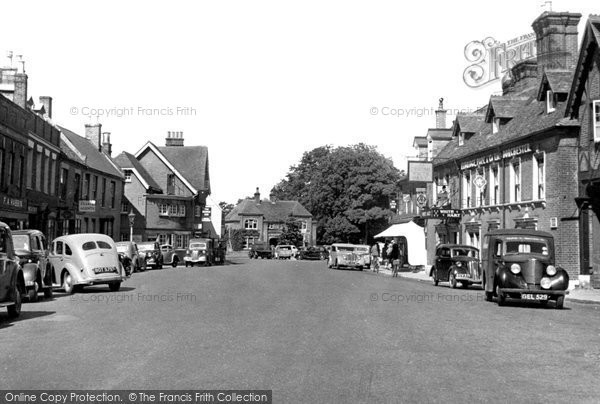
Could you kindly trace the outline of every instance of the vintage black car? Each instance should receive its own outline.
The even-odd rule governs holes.
[[[327,248],[320,246],[311,246],[309,247],[304,247],[299,250],[298,259],[307,260],[326,260],[329,254]]]
[[[144,257],[146,263],[146,267],[152,267],[155,269],[163,269],[163,256],[158,242],[154,241],[146,241],[144,242],[138,242],[137,244],[138,250],[141,256]]]
[[[6,307],[10,318],[18,317],[21,313],[22,301],[22,296],[25,292],[25,282],[22,270],[14,250],[12,235],[9,226],[0,221],[0,307]]]
[[[15,252],[19,259],[23,271],[28,300],[32,302],[37,301],[39,292],[43,292],[45,298],[52,298],[53,294],[51,272],[47,250],[48,248],[46,239],[43,233],[38,230],[15,230],[12,233]]]
[[[486,300],[491,301],[496,297],[498,305],[504,305],[507,298],[539,302],[545,305],[549,301],[554,300],[556,309],[562,309],[569,282],[569,277],[566,271],[556,265],[554,243],[553,236],[549,233],[526,229],[503,229],[492,231],[485,235],[483,240],[482,257],[483,285]]]
[[[479,260],[479,250],[474,247],[466,245],[448,244],[443,244],[437,247],[435,262],[430,274],[433,279],[433,283],[437,286],[440,281],[449,283],[452,288],[456,288],[459,282],[464,289],[472,284],[478,284],[482,282],[481,271]]]

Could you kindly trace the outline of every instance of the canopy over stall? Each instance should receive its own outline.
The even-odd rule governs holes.
[[[406,250],[408,254],[407,259],[409,264],[413,266],[426,266],[427,262],[426,242],[425,237],[424,228],[418,225],[414,222],[410,221],[410,222],[398,224],[394,224],[384,231],[376,235],[375,238],[399,238],[404,237],[407,244],[407,248]]]

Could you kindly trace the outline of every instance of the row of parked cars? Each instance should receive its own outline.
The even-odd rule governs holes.
[[[272,247],[266,243],[256,243],[249,248],[248,255],[250,259],[272,259],[292,259],[292,258],[304,260],[326,260],[329,255],[329,249],[325,246],[311,246],[299,248],[293,245],[279,245]]]
[[[44,234],[37,230],[12,230],[4,223],[0,222],[0,307],[6,307],[10,317],[17,317],[21,311],[22,299],[25,295],[29,301],[36,301],[41,293],[45,298],[52,298],[54,289],[62,289],[66,293],[71,294],[86,286],[102,284],[107,285],[111,291],[118,291],[121,285],[133,272],[146,270],[149,266],[160,270],[164,265],[178,266],[181,259],[173,247],[167,244],[161,246],[158,242],[116,242],[110,237],[103,234],[89,233],[60,236],[48,243]],[[224,249],[219,247],[214,239],[191,239],[183,259],[186,265],[224,263]]]

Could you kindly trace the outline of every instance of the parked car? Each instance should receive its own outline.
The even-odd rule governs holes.
[[[23,272],[28,300],[32,302],[37,301],[39,292],[43,292],[45,298],[53,298],[53,293],[50,266],[48,261],[47,244],[46,238],[42,232],[38,230],[14,230],[12,234],[15,252],[19,259]]]
[[[160,248],[162,255],[163,260],[163,264],[167,265],[171,265],[173,268],[177,267],[177,266],[179,262],[179,256],[177,255],[175,250],[173,246],[169,244],[164,244],[160,246]]]
[[[296,258],[298,254],[298,250],[296,246],[290,245],[279,245],[275,247],[274,254],[275,259],[287,259]]]
[[[484,236],[482,252],[483,286],[485,297],[489,302],[496,296],[498,305],[504,305],[507,298],[541,302],[544,306],[549,301],[554,300],[556,309],[562,309],[569,282],[569,277],[566,271],[556,265],[554,242],[552,234],[535,230],[523,229],[502,229],[492,231]]]
[[[112,238],[103,234],[85,233],[61,236],[53,240],[49,255],[50,266],[51,264],[53,286],[63,289],[66,293],[71,294],[86,286],[106,283],[111,291],[119,291],[122,282],[126,277],[124,269],[119,260],[116,246]]]
[[[116,242],[117,253],[122,256],[121,261],[124,267],[125,271],[128,276],[135,272],[144,271],[146,270],[146,262],[145,258],[141,255],[135,242],[128,241]]]
[[[0,307],[6,307],[9,317],[14,318],[19,316],[21,312],[22,302],[22,295],[26,293],[24,275],[15,252],[13,242],[11,231],[7,224],[0,222]]]
[[[144,242],[137,242],[138,249],[145,259],[146,264],[147,268],[149,265],[155,269],[162,269],[163,265],[163,258],[161,250],[158,242],[154,241],[148,241]]]
[[[311,246],[309,247],[301,248],[299,251],[298,258],[304,260],[326,260],[329,254],[328,250],[322,246]]]
[[[479,258],[479,250],[474,247],[466,245],[448,244],[443,244],[437,247],[435,261],[430,273],[433,279],[433,283],[437,286],[440,281],[445,282],[449,282],[452,288],[456,288],[458,283],[465,288],[472,284],[479,284],[482,282]]]
[[[254,244],[250,246],[248,253],[249,258],[253,258],[256,259],[260,258],[271,259],[273,256],[273,250],[269,244],[265,243],[259,243]]]
[[[193,266],[196,264],[208,266],[215,263],[215,256],[214,252],[215,248],[215,240],[210,238],[192,238],[189,242],[188,248],[184,258],[185,266]]]
[[[367,245],[360,245],[337,243],[332,244],[328,260],[328,267],[333,268],[348,267],[362,269],[370,267],[370,247]]]

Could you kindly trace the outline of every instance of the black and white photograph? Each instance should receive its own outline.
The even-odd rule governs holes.
[[[0,47],[0,403],[38,404],[313,403],[600,403],[600,5],[589,0],[331,1],[242,0],[212,1],[34,1],[3,3]]]

